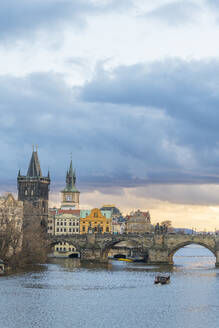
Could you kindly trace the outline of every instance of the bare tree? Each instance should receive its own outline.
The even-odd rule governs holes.
[[[9,218],[9,216],[6,208],[1,206],[0,211],[0,255],[3,260],[9,260],[10,257],[15,256],[16,252],[19,252],[19,245],[21,245],[22,232],[17,227],[15,222]]]
[[[172,231],[173,229],[172,225],[172,221],[170,220],[166,220],[162,221],[160,225],[163,226],[165,226],[167,229],[167,231]]]

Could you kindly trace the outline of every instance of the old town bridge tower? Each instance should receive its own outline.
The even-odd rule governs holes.
[[[26,175],[21,175],[20,170],[19,170],[17,179],[18,191],[18,200],[23,201],[24,207],[24,226],[32,222],[36,222],[46,226],[48,217],[48,200],[49,192],[50,178],[49,171],[47,177],[43,177],[38,157],[37,148],[35,151],[33,148],[32,156],[30,161],[28,170]]]

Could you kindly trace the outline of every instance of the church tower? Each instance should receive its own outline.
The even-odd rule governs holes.
[[[30,161],[28,170],[26,175],[21,175],[20,170],[19,170],[17,179],[18,193],[18,200],[23,201],[24,207],[24,225],[36,220],[41,224],[46,226],[48,217],[48,200],[49,192],[50,178],[49,171],[47,177],[43,177],[38,157],[37,148],[35,151],[33,148],[32,156]]]
[[[65,189],[61,191],[62,195],[61,209],[67,209],[65,210],[72,209],[79,209],[79,199],[80,193],[77,189],[75,185],[76,181],[76,176],[75,169],[73,169],[72,162],[72,160],[71,159],[69,171],[68,169],[67,171],[66,178],[66,184]]]

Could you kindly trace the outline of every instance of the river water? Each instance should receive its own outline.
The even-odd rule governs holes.
[[[215,259],[207,249],[192,245],[178,251],[174,258],[175,263],[174,268],[149,266],[142,264],[113,261],[104,265],[88,263],[82,265],[78,259],[53,259],[48,264],[25,273],[17,273],[0,277],[0,328],[78,328],[82,327],[111,328],[147,327],[152,328],[199,328],[203,327],[214,328],[219,327],[219,270],[214,267]],[[171,272],[171,281],[169,285],[154,285],[154,277],[159,272]]]

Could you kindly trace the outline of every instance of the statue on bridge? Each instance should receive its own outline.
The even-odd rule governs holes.
[[[168,232],[168,229],[166,225],[160,225],[158,222],[155,227],[155,234],[163,234]]]

